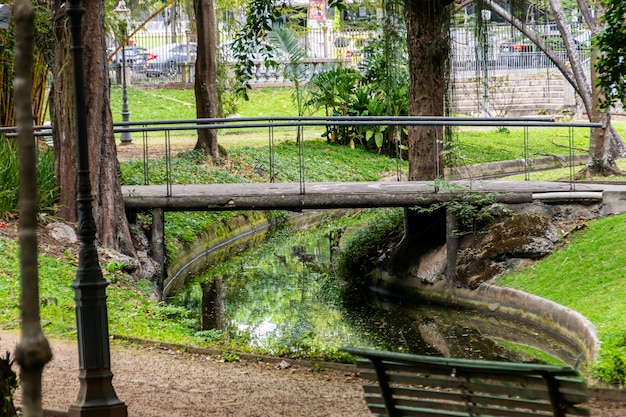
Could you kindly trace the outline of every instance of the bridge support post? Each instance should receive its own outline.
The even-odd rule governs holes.
[[[458,219],[455,213],[451,210],[447,208],[446,213],[446,281],[451,284],[456,278],[456,267],[459,245],[459,240]]]
[[[160,208],[154,208],[152,211],[151,242],[153,253],[153,259],[157,262],[159,269],[157,276],[157,289],[161,298],[163,298],[163,287],[165,276],[165,254],[164,231],[164,210]]]
[[[421,255],[431,249],[441,247],[446,241],[446,217],[445,210],[440,209],[430,212],[421,212],[417,210],[413,210],[406,208],[404,215],[404,236],[391,261],[393,267],[393,271],[402,274],[406,272],[407,268],[416,265]]]

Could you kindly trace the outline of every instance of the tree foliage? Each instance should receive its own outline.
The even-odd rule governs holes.
[[[306,49],[300,45],[297,38],[293,35],[291,31],[282,24],[272,24],[272,29],[268,34],[268,39],[273,48],[286,56],[286,61],[282,68],[285,78],[293,82],[294,86],[293,98],[297,108],[298,116],[304,115],[304,106],[303,87],[308,75],[303,62],[307,55]]]
[[[626,3],[621,0],[604,0],[605,11],[601,21],[605,26],[604,30],[595,38],[600,52],[596,65],[599,76],[597,83],[604,93],[604,98],[599,99],[602,109],[608,109],[616,103],[620,103],[626,107],[626,21],[624,17],[626,16]]]
[[[240,82],[240,86],[236,92],[245,99],[248,99],[247,91],[251,88],[248,80],[253,79],[255,66],[254,60],[262,58],[267,66],[276,66],[275,55],[276,53],[273,47],[265,41],[266,36],[272,29],[272,24],[279,16],[278,9],[274,7],[274,2],[271,0],[253,0],[248,3],[246,14],[246,21],[232,45],[234,59],[236,60],[235,69],[235,76]]]

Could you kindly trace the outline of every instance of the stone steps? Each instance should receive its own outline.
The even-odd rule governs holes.
[[[550,73],[546,74],[522,75],[513,74],[489,77],[488,92],[489,96],[490,112],[492,116],[519,116],[560,113],[571,110],[575,105],[571,88],[560,75]],[[452,113],[476,116],[482,114],[482,107],[484,86],[481,79],[476,77],[456,79],[454,83]]]

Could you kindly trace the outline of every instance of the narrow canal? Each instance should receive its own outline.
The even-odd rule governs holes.
[[[188,307],[196,318],[203,315],[203,293],[205,298],[203,320],[209,329],[200,331],[197,335],[207,339],[217,339],[234,349],[295,357],[333,359],[339,346],[357,346],[433,355],[493,360],[561,362],[572,364],[578,355],[563,345],[563,341],[523,324],[511,322],[492,316],[482,316],[475,311],[462,310],[418,300],[392,299],[371,291],[353,291],[343,285],[336,275],[336,261],[342,239],[360,225],[378,221],[380,211],[365,211],[355,215],[331,219],[305,231],[294,231],[287,226],[271,229],[264,243],[250,248],[240,256],[215,266],[180,290],[172,302]]]

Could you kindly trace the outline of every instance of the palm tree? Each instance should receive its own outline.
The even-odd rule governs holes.
[[[273,24],[272,29],[268,34],[268,39],[273,48],[286,57],[286,62],[282,63],[283,76],[294,84],[294,89],[292,93],[292,98],[297,108],[298,116],[303,116],[305,111],[304,84],[307,80],[307,71],[303,61],[307,55],[306,48],[300,44],[297,38],[286,28],[281,24]],[[297,143],[300,143],[302,131],[302,127],[298,126]]]

